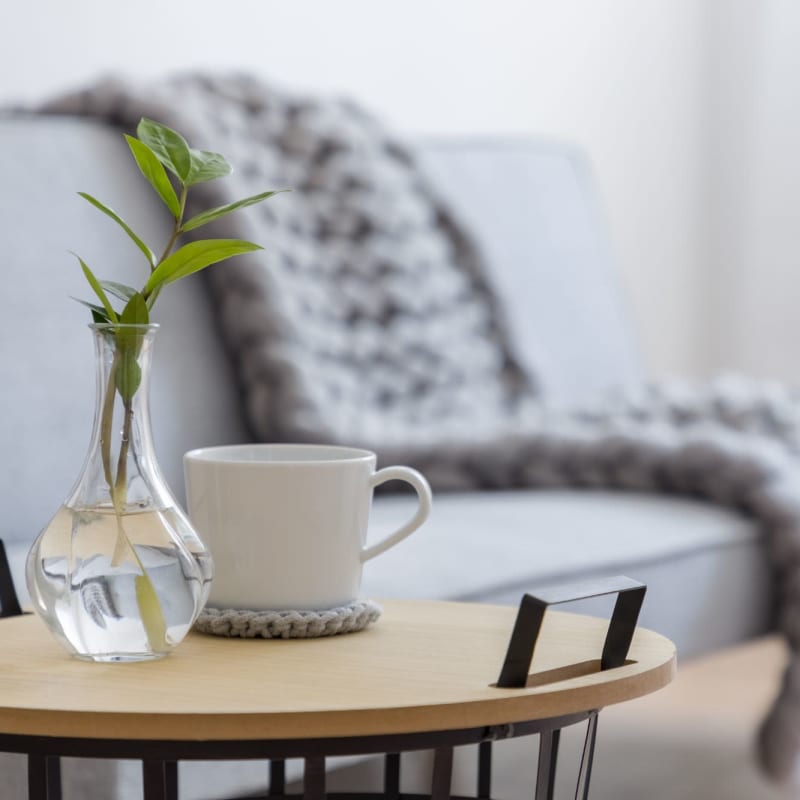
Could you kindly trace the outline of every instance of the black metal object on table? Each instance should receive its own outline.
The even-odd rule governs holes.
[[[536,644],[548,606],[613,594],[618,595],[611,618],[601,657],[601,671],[621,666],[625,663],[646,591],[644,584],[624,576],[615,577],[545,588],[538,591],[536,595],[527,594],[523,596],[503,666],[496,686],[503,688],[520,688],[525,686]]]
[[[0,618],[18,616],[23,614],[15,589],[3,541],[0,539]]]

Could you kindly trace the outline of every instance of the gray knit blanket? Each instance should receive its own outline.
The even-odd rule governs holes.
[[[47,104],[46,112],[92,115],[131,130],[144,114],[182,131],[194,146],[220,150],[238,167],[232,178],[198,186],[197,199],[205,209],[271,188],[291,187],[294,191],[219,222],[213,234],[262,242],[267,250],[207,270],[208,284],[218,312],[221,329],[236,365],[252,430],[264,440],[340,442],[367,446],[393,462],[418,465],[438,489],[574,486],[685,493],[744,511],[760,522],[775,569],[780,605],[779,625],[793,652],[781,690],[761,729],[758,750],[766,773],[779,780],[792,780],[800,760],[800,404],[789,390],[736,381],[692,389],[649,387],[619,403],[568,415],[549,409],[532,376],[521,370],[477,248],[415,164],[412,154],[368,115],[344,100],[290,97],[249,77],[190,75],[150,86],[110,80]]]

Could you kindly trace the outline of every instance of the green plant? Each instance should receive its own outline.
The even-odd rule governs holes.
[[[174,218],[171,235],[159,255],[113,210],[88,193],[79,192],[80,196],[120,226],[147,260],[147,276],[140,288],[98,279],[84,260],[75,254],[85,277],[99,302],[77,301],[89,307],[94,323],[107,326],[106,333],[115,339],[113,362],[110,367],[100,425],[101,452],[104,476],[117,520],[117,536],[112,564],[119,564],[128,553],[137,563],[142,575],[136,583],[137,602],[151,643],[160,641],[164,634],[163,615],[152,583],[125,531],[124,518],[127,505],[127,466],[134,397],[140,386],[141,374],[138,359],[142,343],[141,326],[149,325],[151,311],[162,289],[169,284],[234,256],[263,248],[251,242],[233,239],[201,239],[178,246],[181,234],[192,231],[242,208],[258,203],[284,190],[268,191],[184,219],[188,194],[192,186],[229,175],[232,167],[221,154],[191,148],[179,133],[157,122],[143,117],[137,128],[137,136],[124,136],[139,169]],[[122,409],[120,444],[115,466],[111,451],[116,394],[120,397]],[[122,308],[115,308],[111,298],[122,303]]]

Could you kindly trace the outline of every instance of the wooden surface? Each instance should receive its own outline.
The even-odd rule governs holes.
[[[548,611],[527,689],[494,689],[516,614],[516,608],[454,603],[394,601],[385,603],[382,619],[363,632],[316,640],[246,640],[190,635],[167,659],[136,664],[92,664],[70,658],[34,615],[0,620],[0,733],[118,739],[229,740],[305,738],[418,732],[465,728],[558,716],[617,703],[655,691],[670,682],[675,668],[674,646],[662,636],[640,628],[634,638],[627,665],[599,673],[599,659],[608,621]]]

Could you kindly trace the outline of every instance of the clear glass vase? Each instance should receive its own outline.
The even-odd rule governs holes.
[[[56,637],[77,657],[102,662],[139,661],[163,657],[185,637],[206,600],[213,571],[211,557],[166,485],[155,458],[149,411],[149,383],[152,347],[158,325],[124,325],[93,324],[97,370],[97,395],[94,425],[88,454],[81,473],[68,498],[35,541],[29,553],[26,570],[27,583],[34,606]]]

